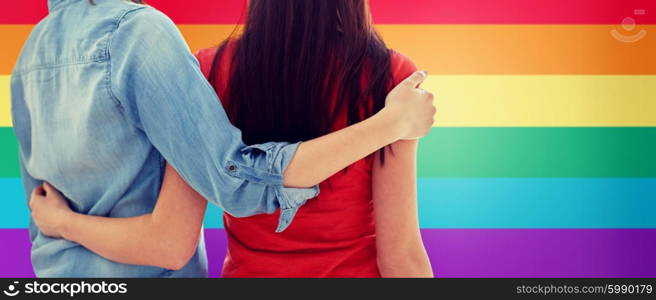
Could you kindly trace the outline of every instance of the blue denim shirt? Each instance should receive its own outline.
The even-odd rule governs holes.
[[[130,217],[152,212],[160,189],[165,163],[169,162],[194,189],[232,215],[240,217],[281,210],[280,225],[270,230],[282,231],[289,225],[299,206],[318,194],[317,187],[306,189],[283,188],[282,175],[299,144],[271,143],[247,147],[242,143],[241,132],[231,125],[211,86],[206,81],[176,26],[163,14],[150,7],[119,0],[95,0],[93,6],[86,0],[48,0],[49,15],[36,26],[24,46],[11,78],[12,112],[15,132],[19,142],[22,174],[27,194],[42,181],[49,181],[66,196],[75,211],[87,214],[112,217]],[[118,264],[107,260],[72,242],[45,237],[31,222],[32,260],[36,274],[43,277],[96,276],[108,277],[207,276],[207,261],[202,237],[196,253],[186,267],[176,272],[153,267]]]

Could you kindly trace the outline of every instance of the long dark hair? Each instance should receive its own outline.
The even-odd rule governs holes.
[[[229,81],[225,97],[229,99],[226,109],[233,124],[242,130],[245,144],[252,144],[274,141],[294,142],[308,140],[331,132],[338,117],[346,113],[346,125],[351,125],[372,115],[384,107],[385,97],[391,87],[390,51],[373,28],[367,0],[249,0],[248,15],[240,38],[226,40],[219,48],[208,79],[216,88],[218,81],[219,65],[228,43],[236,43],[232,60]]]

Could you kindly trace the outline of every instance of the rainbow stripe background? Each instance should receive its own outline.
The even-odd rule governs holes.
[[[437,277],[656,277],[656,106],[656,1],[650,0],[412,0],[371,0],[374,20],[389,46],[402,52],[432,74],[424,87],[436,93],[439,109],[437,121],[430,135],[420,142],[418,177],[420,220],[424,240]],[[16,142],[11,128],[9,86],[9,76],[21,46],[34,25],[47,13],[46,0],[16,1],[0,12],[0,186],[0,277],[34,276],[29,259],[28,212],[19,174]],[[244,0],[149,0],[150,4],[162,10],[176,22],[193,50],[216,45],[232,31],[244,8]],[[206,239],[212,276],[219,276],[226,244],[218,209],[211,208],[206,218]],[[644,30],[648,35],[636,43],[625,43],[611,36],[612,30],[628,36]],[[625,17],[633,17],[638,25],[630,32],[620,24]]]

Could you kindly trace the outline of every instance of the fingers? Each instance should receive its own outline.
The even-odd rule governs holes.
[[[434,101],[434,95],[432,92],[419,88],[417,89],[416,89],[424,98],[427,103],[427,104],[431,106],[430,111],[432,119],[434,119],[436,111],[436,107]]]
[[[434,94],[428,91],[423,90],[421,91],[424,91],[426,100],[430,107],[427,112],[428,112],[427,126],[423,136],[425,136],[429,134],[435,122],[435,117],[437,110],[437,109],[434,102]]]
[[[412,87],[416,87],[420,85],[427,78],[428,74],[426,71],[416,71],[401,83]]]
[[[433,110],[435,110],[436,109],[434,101],[434,95],[432,92],[422,89],[418,88],[417,91],[418,91],[424,96],[426,101],[431,105]]]

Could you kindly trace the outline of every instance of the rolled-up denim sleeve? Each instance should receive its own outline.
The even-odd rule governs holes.
[[[110,67],[108,72],[109,88],[113,98],[122,109],[130,122],[143,131],[153,145],[180,174],[191,187],[233,216],[242,217],[281,210],[279,224],[275,231],[279,232],[288,227],[299,207],[309,199],[318,196],[318,187],[306,188],[287,188],[283,186],[283,173],[297,150],[299,143],[273,142],[259,145],[247,146],[243,144],[240,130],[231,124],[214,91],[200,71],[198,63],[189,50],[176,26],[164,15],[152,8],[146,7],[124,14],[109,41]]]

